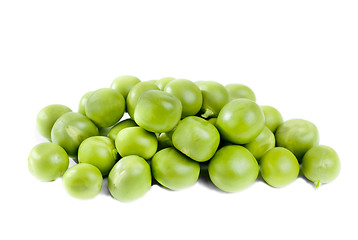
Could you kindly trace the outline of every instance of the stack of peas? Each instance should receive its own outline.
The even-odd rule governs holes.
[[[119,201],[128,202],[142,197],[151,187],[153,178],[161,185],[168,189],[177,190],[189,187],[196,183],[199,177],[201,166],[207,166],[209,177],[216,187],[226,192],[235,192],[245,189],[257,179],[259,172],[266,183],[273,187],[283,187],[291,183],[298,177],[300,166],[305,177],[316,185],[329,183],[338,176],[340,169],[340,161],[336,152],[328,146],[319,145],[319,135],[316,126],[307,120],[295,119],[284,121],[279,111],[273,107],[256,105],[256,96],[251,89],[244,85],[235,83],[225,86],[213,81],[203,81],[193,82],[185,79],[163,78],[159,80],[141,82],[137,77],[127,75],[116,78],[112,83],[110,88],[104,88],[84,94],[80,101],[78,112],[73,112],[68,107],[57,104],[47,106],[40,111],[37,118],[37,127],[41,135],[47,138],[50,142],[39,144],[31,150],[28,160],[28,167],[33,176],[42,181],[53,181],[62,176],[65,189],[72,196],[82,199],[94,198],[102,188],[103,178],[108,177],[108,187],[112,196]],[[68,169],[70,156],[77,164]],[[126,111],[131,118],[122,119]]]

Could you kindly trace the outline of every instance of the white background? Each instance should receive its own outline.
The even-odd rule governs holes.
[[[319,239],[358,238],[357,227],[358,203],[357,192],[357,139],[358,22],[358,1],[273,1],[37,1],[0,1],[0,18],[1,140],[1,199],[0,206],[0,239],[230,239]],[[168,76],[198,80],[214,80],[224,84],[236,82],[246,84],[255,91],[259,105],[271,105],[280,110],[285,120],[292,118],[303,118],[314,122],[320,131],[321,144],[329,145],[337,151],[342,163],[341,173],[335,181],[318,189],[301,177],[285,188],[274,189],[259,180],[246,190],[232,194],[223,193],[201,180],[191,188],[175,192],[154,185],[143,198],[131,203],[122,203],[111,198],[105,186],[101,194],[91,200],[83,201],[72,198],[64,190],[61,179],[50,183],[41,183],[31,176],[27,169],[27,155],[34,145],[46,141],[37,132],[35,126],[36,115],[42,107],[55,103],[67,105],[75,111],[82,94],[90,90],[109,86],[114,77],[126,74],[135,75],[144,81]]]

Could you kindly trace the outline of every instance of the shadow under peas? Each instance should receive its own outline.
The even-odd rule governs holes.
[[[262,177],[261,171],[259,171],[257,178],[255,181],[265,183],[266,185],[266,183]]]
[[[297,178],[301,178],[302,179],[309,185],[316,190],[317,189],[314,183],[308,180],[303,174],[302,169],[300,164],[300,167],[299,174]]]
[[[106,176],[103,180],[103,183],[102,188],[100,192],[100,194],[111,197],[111,195],[108,188],[108,179]]]

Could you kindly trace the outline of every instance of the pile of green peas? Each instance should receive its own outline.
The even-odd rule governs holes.
[[[300,165],[304,176],[318,186],[332,181],[338,176],[340,169],[340,161],[338,155],[332,148],[319,144],[319,134],[315,125],[307,120],[295,119],[284,121],[279,111],[271,106],[258,106],[254,92],[248,86],[235,83],[224,86],[214,81],[193,81],[168,77],[155,81],[140,81],[137,77],[125,75],[114,79],[111,86],[86,93],[80,100],[78,111],[74,112],[64,105],[56,104],[46,106],[37,115],[37,126],[39,133],[50,141],[35,146],[31,151],[28,158],[28,168],[32,175],[42,181],[53,181],[61,177],[66,191],[75,198],[86,199],[95,197],[101,190],[104,178],[108,177],[108,188],[111,195],[119,201],[128,202],[142,197],[150,188],[154,180],[165,188],[177,190],[192,186],[197,182],[202,166],[206,166],[210,180],[218,188],[226,192],[237,192],[250,186],[257,178],[260,171],[263,179],[268,185],[278,188],[292,183],[299,175]],[[68,169],[70,157],[77,163]],[[129,118],[123,117],[128,112]]]

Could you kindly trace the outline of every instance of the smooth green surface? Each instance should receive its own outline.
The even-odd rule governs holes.
[[[133,201],[143,196],[150,189],[152,177],[151,176],[151,171],[148,163],[142,158],[138,156],[132,155],[123,158],[116,163],[109,174],[108,179],[108,187],[111,194],[114,198],[120,201],[124,202],[128,202]]]
[[[138,101],[144,92],[151,90],[159,90],[158,86],[155,84],[151,82],[140,82],[132,88],[128,95],[126,99],[126,108],[128,113],[133,120],[134,118],[134,111]]]
[[[85,107],[86,116],[90,119],[99,127],[111,127],[120,120],[123,115],[125,111],[125,101],[122,95],[115,90],[108,88],[104,88],[94,91],[88,98]]]
[[[200,170],[200,166],[198,162],[194,161],[177,150],[173,147],[169,147],[162,150],[156,153],[153,157],[151,163],[153,177],[162,185],[172,190],[177,190],[189,187],[195,184],[199,176]]]
[[[284,148],[280,147],[276,147],[266,152],[266,154],[262,157],[260,162],[261,170],[261,174],[265,182],[273,187],[283,187],[293,182],[297,177],[299,173],[299,164],[294,154],[290,151]]]
[[[172,141],[175,148],[194,160],[199,162],[203,162],[209,160],[215,153],[219,145],[220,141],[220,135],[218,131],[212,124],[205,120],[199,117],[193,116],[182,119],[176,128],[172,136]]]
[[[86,93],[81,97],[78,108],[78,112],[84,115],[86,115],[85,108],[85,106],[89,97],[93,92],[94,91],[90,91]]]
[[[279,125],[281,125],[283,122],[283,118],[280,112],[275,108],[271,106],[261,106],[261,108],[264,114],[265,118],[265,126],[269,128],[273,133],[275,133]]]
[[[196,84],[189,80],[183,79],[177,79],[170,81],[166,86],[164,90],[164,91],[176,97],[181,101],[182,107],[182,114],[181,118],[194,115],[198,113],[201,108],[202,104],[202,98],[203,100],[202,94],[200,89]]]
[[[168,83],[175,79],[176,78],[170,77],[165,77],[163,78],[162,78],[158,80],[157,80],[155,84],[157,85],[160,90],[164,91],[165,88]]]
[[[282,123],[278,128],[275,134],[277,146],[287,148],[293,153],[301,163],[302,158],[307,151],[314,146],[319,144],[319,135],[318,130],[314,124],[306,120],[300,119],[292,119]]]
[[[331,148],[327,146],[321,145],[317,145],[308,150],[304,156],[302,162],[302,171],[305,177],[309,180],[313,182],[318,188],[320,184],[328,183],[336,179],[339,174],[340,170],[340,161],[338,156],[336,152]]]
[[[229,94],[231,100],[242,98],[247,99],[254,101],[256,101],[256,97],[254,93],[248,86],[242,84],[232,83],[234,84],[229,84],[225,86]]]
[[[200,112],[204,118],[215,117],[217,117],[220,111],[223,107],[223,106],[229,102],[229,95],[225,87],[224,86],[217,82],[211,81],[197,81],[199,82],[195,82],[200,89],[202,93],[203,99],[203,103]]]
[[[235,145],[229,145],[224,147],[217,151],[213,158],[209,162],[208,170],[211,181],[220,189],[227,192],[236,192],[244,189],[251,185],[256,179],[258,175],[259,171],[259,167],[257,162],[253,155],[245,148],[241,146]]]
[[[103,176],[107,176],[113,166],[116,162],[118,158],[118,154],[113,142],[110,138],[103,136],[94,136],[90,137],[83,141],[79,147],[78,154],[78,159],[79,163],[88,163],[93,165],[98,168],[101,172]]]
[[[265,120],[264,115],[260,107],[254,102],[250,100],[246,99],[237,99],[233,100],[224,106],[217,118],[215,127],[217,127],[223,139],[236,144],[244,144],[248,143],[252,141],[260,134],[264,127]]]
[[[131,119],[126,119],[122,121],[121,121],[111,128],[108,133],[108,137],[115,141],[116,137],[118,133],[119,132],[124,129],[130,127],[134,127],[138,125]]]
[[[69,158],[67,154],[63,148],[58,145],[54,143],[50,143],[46,142],[48,143],[43,143],[39,144],[32,149],[28,157],[28,168],[31,174],[35,177],[41,181],[49,182],[47,181],[53,181],[62,176],[67,169],[69,164]]]
[[[134,86],[140,82],[142,82],[137,77],[128,75],[123,75],[114,79],[110,87],[115,90],[119,93],[126,99],[129,92]]]
[[[102,187],[103,179],[101,173],[96,167],[90,164],[86,163],[79,163],[68,169],[63,176],[63,183],[66,190],[70,195],[76,198],[81,199],[89,199],[94,197],[100,193]]]
[[[149,159],[157,152],[158,143],[155,133],[149,132],[144,129],[140,127],[130,127],[122,130],[118,133],[115,141],[115,145],[117,149],[119,154],[123,157],[131,155],[136,155],[141,157],[145,159]]]
[[[264,128],[260,134],[252,141],[247,144],[244,145],[254,156],[257,160],[260,160],[263,155],[269,150],[274,147],[275,147],[275,137],[273,133],[266,127],[264,127]]]
[[[53,126],[57,119],[65,113],[70,112],[71,112],[71,109],[66,106],[59,104],[53,104],[47,106],[40,110],[40,111],[37,116],[36,122],[37,128],[40,134],[44,137],[51,141],[51,131]]]
[[[156,90],[151,90],[143,93],[139,99],[136,106],[134,114],[134,118],[137,124],[143,128],[149,131],[158,133],[167,132],[173,129],[178,123],[181,117],[182,111],[182,107],[181,103],[178,98],[175,97],[168,93],[162,91]]]
[[[55,123],[52,129],[51,134],[52,141],[63,147],[70,157],[77,158],[78,148],[82,141],[89,137],[99,135],[98,129],[94,123],[85,116],[79,113],[69,112],[62,115]]]

